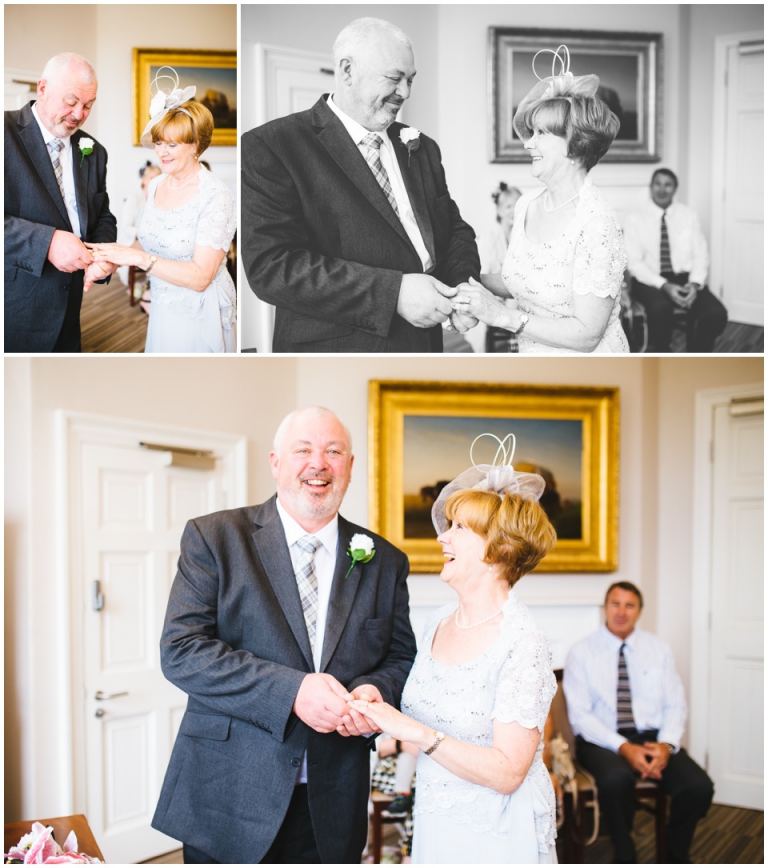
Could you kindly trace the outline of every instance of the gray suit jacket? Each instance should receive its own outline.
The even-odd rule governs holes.
[[[4,159],[4,285],[5,352],[51,352],[60,334],[70,295],[78,311],[82,300],[83,271],[68,273],[58,271],[46,257],[55,230],[73,231],[56,179],[50,157],[30,103],[20,110],[5,112]],[[110,212],[106,184],[107,151],[97,142],[91,154],[80,160],[77,143],[86,133],[81,130],[72,135],[75,186],[82,241],[115,242],[117,233],[115,217]],[[72,343],[79,345],[79,323],[74,321]]]
[[[359,863],[366,839],[371,739],[317,733],[297,718],[291,709],[303,678],[313,670],[312,655],[284,531],[273,498],[261,505],[217,513],[190,521],[183,534],[178,572],[171,591],[161,643],[161,661],[166,678],[190,695],[152,824],[155,828],[225,863],[258,863],[272,843],[285,816],[305,749],[308,761],[308,797],[317,843],[323,862]],[[378,686],[385,700],[396,706],[417,649],[409,621],[406,556],[384,539],[339,517],[338,551],[320,667],[350,689],[367,682]],[[369,564],[357,564],[345,579],[351,562],[346,554],[353,533],[366,532],[374,539],[376,554]]]

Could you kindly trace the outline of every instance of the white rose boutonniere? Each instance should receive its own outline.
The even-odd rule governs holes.
[[[401,141],[408,151],[408,166],[410,166],[410,161],[411,153],[419,148],[420,142],[420,131],[412,127],[406,127],[401,130],[399,135]]]
[[[81,168],[85,157],[90,155],[93,151],[95,144],[94,140],[88,137],[81,137],[78,142],[78,148],[81,153],[81,160],[80,164]]]
[[[348,556],[352,559],[352,563],[345,577],[348,577],[356,563],[367,563],[374,557],[375,553],[374,544],[372,539],[366,535],[360,534],[354,534],[351,539],[350,545],[347,551]]]

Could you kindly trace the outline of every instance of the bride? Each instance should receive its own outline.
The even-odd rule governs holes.
[[[206,107],[193,99],[195,88],[160,90],[158,86],[163,67],[153,81],[158,88],[150,107],[151,119],[140,139],[145,148],[154,146],[163,174],[151,182],[136,242],[130,247],[117,244],[91,244],[94,261],[104,261],[119,265],[134,265],[151,274],[151,307],[145,353],[219,353],[236,351],[235,318],[235,287],[226,268],[225,257],[236,228],[233,199],[226,185],[199,163],[199,157],[209,146],[214,128],[213,117]],[[178,78],[172,69],[174,85],[178,85]]]
[[[556,687],[547,640],[515,596],[513,584],[533,569],[555,544],[555,532],[538,502],[546,484],[539,475],[515,472],[505,456],[505,466],[474,465],[445,488],[432,509],[446,561],[440,578],[458,594],[458,605],[448,605],[430,618],[402,697],[402,713],[381,701],[353,700],[349,704],[393,738],[410,742],[419,748],[414,812],[413,863],[534,863],[555,861],[555,798],[550,778],[542,761],[542,732]]]
[[[620,226],[614,213],[587,174],[607,152],[619,129],[619,121],[597,94],[600,79],[594,75],[575,77],[567,70],[568,49],[562,45],[553,54],[561,63],[562,74],[550,76],[540,81],[520,103],[512,122],[532,160],[531,174],[543,183],[545,188],[524,194],[518,201],[509,247],[500,275],[481,274],[481,283],[463,284],[453,300],[454,310],[471,315],[488,325],[504,328],[517,336],[520,353],[625,353],[630,350],[620,322],[620,290],[627,261]]]

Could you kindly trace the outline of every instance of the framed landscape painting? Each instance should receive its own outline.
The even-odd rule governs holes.
[[[662,107],[662,66],[663,36],[658,33],[642,33],[504,28],[491,27],[489,34],[490,145],[492,162],[529,162],[522,141],[513,130],[512,120],[520,102],[538,81],[532,66],[534,57],[541,48],[555,50],[564,43],[570,51],[570,70],[575,76],[595,74],[601,79],[597,94],[618,117],[621,125],[618,135],[603,158],[603,162],[657,162],[661,159]],[[536,60],[536,72],[541,79],[553,74],[553,55],[544,52]],[[560,74],[560,64],[555,64],[555,74]]]
[[[613,571],[617,566],[619,396],[616,388],[571,387],[396,381],[371,381],[369,391],[370,527],[408,554],[413,572],[440,572],[444,560],[431,519],[431,508],[442,489],[471,464],[469,452],[473,440],[482,433],[494,434],[500,439],[513,432],[517,442],[513,465],[518,470],[540,473],[547,485],[540,501],[558,534],[558,544],[537,569],[544,572]],[[475,445],[474,462],[492,464],[497,444],[490,438],[484,438]]]
[[[151,86],[157,72],[163,67],[171,67],[179,77],[179,87],[196,86],[194,99],[204,105],[211,111],[214,121],[214,129],[211,146],[237,146],[237,51],[222,51],[133,48],[134,96],[134,124],[133,145],[139,145],[142,131],[150,119],[149,108],[152,95]],[[163,81],[163,86],[170,86],[171,82]]]

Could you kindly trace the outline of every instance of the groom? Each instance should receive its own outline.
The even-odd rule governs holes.
[[[353,21],[339,35],[334,45],[335,89],[322,97],[312,109],[275,120],[245,134],[242,140],[242,186],[243,258],[250,286],[258,297],[276,306],[273,352],[442,352],[441,322],[463,332],[476,321],[453,316],[450,301],[458,284],[479,276],[480,264],[472,229],[465,223],[449,193],[437,144],[425,135],[394,120],[409,95],[416,71],[410,40],[402,30],[381,19],[363,18]]]
[[[152,826],[184,843],[184,863],[359,863],[366,842],[372,724],[348,706],[348,699],[382,699],[397,706],[417,648],[409,622],[406,555],[379,537],[348,522],[337,514],[351,477],[353,458],[349,432],[333,413],[317,406],[291,413],[278,428],[270,460],[278,494],[260,505],[220,512],[189,521],[184,532],[177,574],[171,590],[161,642],[161,659],[164,675],[189,696]],[[362,556],[355,562],[349,556],[353,541]]]
[[[80,310],[84,286],[108,277],[115,269],[109,264],[94,262],[83,242],[116,241],[116,220],[110,211],[106,189],[106,149],[80,132],[96,100],[97,84],[94,70],[82,56],[64,52],[49,59],[37,84],[37,98],[19,110],[5,112],[5,239],[4,284],[5,352],[80,352]]]

